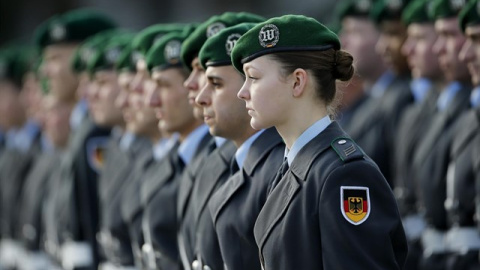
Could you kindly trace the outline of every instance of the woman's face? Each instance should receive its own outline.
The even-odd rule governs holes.
[[[243,65],[246,78],[243,86],[238,93],[239,98],[245,100],[248,113],[251,117],[250,125],[255,129],[262,129],[281,125],[285,123],[289,114],[289,104],[292,97],[291,89],[294,82],[282,76],[279,63],[267,55],[259,57]]]

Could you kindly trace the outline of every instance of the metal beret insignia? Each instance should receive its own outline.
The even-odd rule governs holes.
[[[55,41],[61,41],[61,40],[65,39],[67,32],[65,26],[59,23],[55,23],[57,24],[53,24],[50,29],[50,38]]]
[[[176,64],[179,62],[181,47],[181,42],[177,40],[170,40],[165,46],[164,52],[164,56],[168,63],[171,64]]]
[[[273,47],[278,43],[279,39],[279,31],[278,27],[273,24],[268,24],[264,26],[260,29],[259,36],[258,36],[260,44],[262,47],[267,48]]]
[[[226,41],[225,46],[227,55],[229,55],[230,56],[233,49],[236,43],[241,36],[241,34],[235,33],[230,35],[229,35]]]
[[[221,22],[217,22],[212,24],[207,27],[206,34],[207,38],[209,38],[217,33],[223,29],[226,28],[225,24]]]

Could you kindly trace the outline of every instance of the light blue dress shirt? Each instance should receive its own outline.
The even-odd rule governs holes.
[[[243,167],[244,162],[250,149],[255,140],[266,130],[262,129],[251,136],[238,148],[235,154],[235,159],[239,168],[242,169]]]
[[[176,132],[169,138],[163,138],[158,141],[153,147],[153,156],[156,161],[159,161],[163,159],[170,150],[171,150],[178,140],[179,136]]]
[[[480,86],[477,86],[471,93],[470,100],[471,106],[472,108],[476,108],[480,106]]]
[[[423,78],[419,78],[411,81],[410,85],[411,87],[411,91],[415,101],[415,103],[421,103],[425,98],[432,87],[432,83],[429,79]]]
[[[326,129],[331,122],[331,118],[327,115],[313,124],[299,136],[292,146],[291,149],[285,148],[285,155],[287,159],[289,167],[293,161],[300,150],[309,142],[313,139],[319,134]]]
[[[446,87],[439,96],[437,102],[437,109],[441,112],[445,110],[451,102],[457,93],[462,87],[462,85],[458,82],[451,82],[451,83],[446,86]]]
[[[395,75],[391,72],[390,71],[386,71],[380,76],[372,87],[371,90],[371,94],[374,98],[378,98],[382,97],[388,87],[393,81],[395,79]]]
[[[199,144],[203,138],[208,132],[209,129],[207,125],[203,124],[202,125],[198,127],[186,137],[184,141],[180,144],[178,152],[180,157],[181,157],[185,165],[188,165],[191,161],[194,155],[198,148]]]
[[[75,106],[71,113],[70,120],[70,126],[72,130],[74,130],[78,128],[87,114],[88,110],[88,104],[86,100],[82,99]]]

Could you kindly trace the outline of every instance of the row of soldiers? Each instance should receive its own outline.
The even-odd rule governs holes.
[[[285,145],[275,129],[253,130],[243,101],[235,96],[245,80],[231,65],[230,53],[238,37],[266,18],[248,13],[227,13],[213,16],[202,23],[153,25],[137,33],[118,28],[112,20],[92,10],[77,10],[50,18],[35,33],[36,51],[15,44],[0,51],[0,123],[2,143],[0,161],[0,269],[262,269],[253,227],[285,154]],[[339,2],[340,37],[343,48],[355,58],[356,76],[347,84],[340,84],[339,111],[331,114],[378,165],[394,192],[408,242],[409,252],[404,269],[479,269],[480,238],[475,204],[480,184],[480,135],[480,38],[480,0],[461,1],[455,0],[346,0]],[[229,67],[221,71],[209,72],[208,67]],[[370,243],[351,243],[359,247]]]

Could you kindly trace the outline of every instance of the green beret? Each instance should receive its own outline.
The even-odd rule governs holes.
[[[103,31],[115,28],[116,24],[109,18],[103,14],[96,11],[85,9],[80,9],[52,17],[36,29],[35,36],[35,42],[38,47],[42,49],[49,45],[53,44],[77,42],[81,42],[98,33]]]
[[[402,20],[402,13],[405,8],[409,3],[409,0],[377,0],[374,4],[370,12],[370,16],[373,21],[378,24],[386,20]]]
[[[433,23],[433,21],[429,15],[430,11],[433,7],[432,3],[434,3],[430,0],[416,0],[407,5],[407,6],[403,12],[402,17],[403,22],[407,25],[414,23]]]
[[[87,71],[92,75],[99,70],[111,70],[115,69],[121,55],[124,49],[130,44],[132,39],[134,35],[130,33],[124,33],[110,38],[101,48],[99,48],[92,58],[88,63],[87,67]]]
[[[29,71],[33,71],[34,65],[36,61],[37,56],[36,52],[33,48],[24,46],[17,46],[3,49],[0,52],[0,80],[7,80],[12,82],[20,88],[23,83],[23,78],[25,74]]]
[[[231,53],[235,44],[241,36],[254,27],[257,23],[242,23],[222,30],[217,34],[208,39],[204,44],[201,49],[199,53],[199,59],[201,64],[205,69],[209,66],[219,66],[232,65],[231,58]]]
[[[335,10],[336,17],[341,21],[342,20],[347,16],[364,17],[369,17],[370,10],[374,4],[375,0],[347,0],[343,1],[339,1]]]
[[[166,35],[159,39],[157,43],[148,51],[146,58],[147,67],[150,72],[157,70],[164,70],[169,68],[178,67],[184,67],[180,57],[180,52],[182,44],[189,34],[188,32],[173,32]]]
[[[467,26],[478,25],[480,24],[480,1],[478,0],[470,0],[467,4],[461,11],[459,15],[459,23],[461,28],[464,33]]]
[[[133,61],[132,57],[132,53],[133,51],[131,41],[122,51],[116,63],[115,67],[118,73],[119,72],[135,72],[136,68],[136,64]]]
[[[285,15],[285,16],[273,18],[257,25],[244,34],[237,42],[232,52],[231,56],[232,62],[234,67],[243,74],[243,64],[263,55],[280,52],[299,51],[321,51],[331,49],[339,50],[341,46],[337,35],[315,19],[299,15]]]
[[[191,69],[190,65],[193,60],[198,54],[202,46],[208,38],[219,32],[221,30],[228,27],[238,24],[246,22],[258,23],[259,22],[265,21],[265,18],[257,15],[245,12],[233,13],[235,12],[227,12],[220,15],[216,15],[212,17],[203,23],[199,25],[185,41],[182,46],[181,53],[181,57],[184,64],[190,69]]]
[[[80,72],[86,71],[88,64],[93,58],[99,49],[107,43],[109,39],[121,33],[120,31],[116,30],[107,30],[90,37],[83,42],[78,48],[75,52],[73,56],[71,66],[73,71],[77,73],[82,73]]]
[[[430,17],[435,20],[437,19],[446,18],[450,18],[455,17],[459,15],[459,13],[466,3],[466,0],[431,0],[433,1],[431,10],[430,11]]]
[[[149,49],[162,37],[167,34],[171,32],[180,32],[185,30],[185,28],[190,28],[192,25],[184,24],[157,24],[148,27],[143,30],[136,35],[132,41],[132,50],[133,48],[132,57],[135,64],[139,59],[141,59],[145,57]]]

